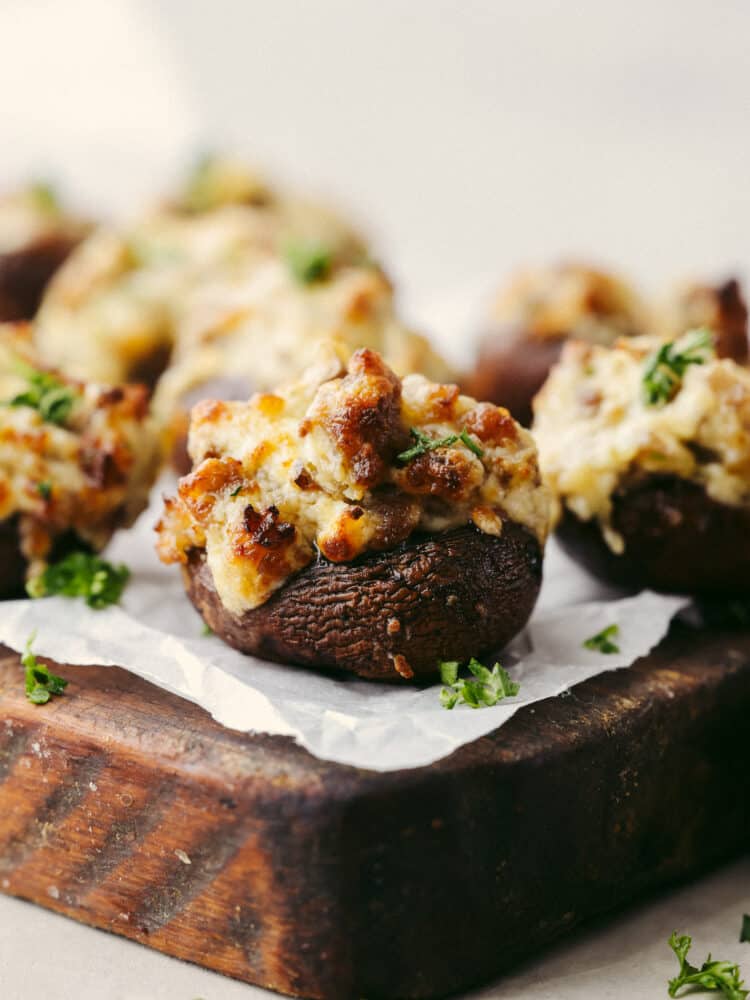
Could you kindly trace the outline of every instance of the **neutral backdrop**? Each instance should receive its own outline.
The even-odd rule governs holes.
[[[0,109],[3,141],[0,182],[42,171],[62,179],[72,194],[100,209],[126,212],[169,181],[178,165],[208,147],[236,149],[278,176],[336,198],[369,226],[411,309],[439,336],[465,336],[467,299],[479,316],[488,289],[514,265],[575,253],[617,266],[653,288],[686,274],[715,275],[748,267],[750,132],[750,5],[744,0],[575,0],[161,0],[66,0],[0,0]]]
[[[180,166],[210,147],[236,150],[285,180],[338,200],[372,232],[381,257],[395,275],[407,310],[460,362],[470,360],[473,335],[490,289],[516,264],[575,254],[618,267],[653,291],[684,275],[748,274],[750,214],[750,4],[743,0],[655,0],[554,2],[550,0],[204,0],[65,0],[0,0],[0,185],[34,175],[58,179],[73,199],[95,212],[125,215],[168,185]],[[481,994],[487,998],[631,1000],[662,997],[674,964],[664,942],[675,926],[695,934],[697,950],[741,960],[750,948],[737,942],[742,910],[750,911],[750,866],[745,862],[589,930]],[[7,1000],[230,1000],[262,994],[0,896],[0,997]]]

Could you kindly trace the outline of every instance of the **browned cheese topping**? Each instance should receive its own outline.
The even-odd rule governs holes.
[[[635,334],[643,330],[647,321],[645,307],[635,292],[619,278],[588,266],[568,263],[550,267],[520,271],[496,300],[492,316],[499,326],[510,329],[522,329],[536,337],[549,338],[570,337],[595,343],[612,343],[618,336]]]
[[[116,528],[130,523],[145,505],[157,464],[157,440],[148,415],[147,391],[138,386],[114,387],[78,382],[39,368],[29,342],[28,328],[18,325],[0,326],[0,522],[17,516],[23,553],[29,562],[32,576],[41,569],[57,537],[70,533],[97,550],[104,546]]]
[[[189,446],[194,471],[180,481],[177,496],[168,498],[159,529],[158,550],[164,562],[185,562],[192,549],[204,549],[220,598],[229,611],[239,614],[264,602],[285,580],[316,558],[316,550],[333,562],[351,561],[364,552],[393,548],[416,531],[437,532],[472,522],[480,531],[499,536],[506,518],[520,523],[544,543],[548,520],[548,497],[540,482],[535,444],[505,409],[462,396],[455,385],[436,384],[417,374],[399,378],[374,350],[360,349],[350,356],[342,345],[329,343],[299,381],[272,393],[257,394],[247,402],[204,401],[193,409]]]

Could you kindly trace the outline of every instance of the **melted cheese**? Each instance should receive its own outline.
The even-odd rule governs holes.
[[[349,352],[341,345],[327,345],[301,379],[276,392],[256,395],[247,402],[203,401],[193,410],[189,442],[195,470],[181,480],[177,496],[168,499],[159,528],[158,551],[165,562],[186,562],[192,549],[204,549],[220,599],[234,615],[262,604],[289,576],[313,560],[317,548],[330,561],[350,561],[363,552],[392,548],[416,531],[436,532],[473,522],[480,530],[499,535],[506,517],[524,526],[544,543],[548,521],[548,496],[540,484],[534,440],[503,409],[462,396],[455,386],[432,383],[419,374],[398,378],[374,351],[360,349],[344,364]],[[396,456],[414,444],[411,427],[437,440],[466,431],[472,447],[460,440],[402,463]]]
[[[391,286],[378,268],[348,263],[336,268],[327,280],[301,285],[278,255],[269,255],[263,260],[256,260],[231,278],[201,283],[184,303],[183,317],[170,367],[160,382],[155,400],[156,411],[166,416],[189,400],[191,392],[231,397],[270,388],[302,372],[313,360],[320,343],[334,336],[349,348],[368,347],[381,353],[398,374],[420,371],[432,378],[450,378],[450,371],[424,338],[406,328],[396,317]]]
[[[619,335],[631,335],[645,329],[645,308],[634,291],[618,278],[592,268],[575,264],[563,264],[551,267],[520,271],[496,300],[491,318],[498,326],[514,330],[522,329],[532,336],[558,338],[567,336],[594,343],[612,343]]]
[[[187,211],[180,205],[166,205],[121,230],[103,229],[92,234],[69,258],[51,282],[37,318],[35,340],[45,362],[63,368],[75,377],[117,382],[137,379],[157,358],[165,358],[180,340],[184,322],[188,340],[191,323],[188,313],[195,287],[229,283],[279,254],[288,240],[314,240],[326,245],[336,261],[363,255],[362,243],[332,212],[299,199],[271,196],[258,200],[234,201],[225,193],[211,191],[216,196],[208,211]]]
[[[53,279],[37,318],[35,339],[42,358],[76,377],[115,382],[153,378],[154,370],[171,359],[156,396],[155,410],[165,422],[193,395],[246,395],[298,374],[311,360],[317,343],[334,335],[354,348],[366,345],[381,352],[399,372],[420,370],[436,378],[448,378],[451,372],[423,338],[405,328],[396,317],[391,287],[380,270],[363,262],[366,255],[361,240],[335,214],[309,202],[272,193],[252,175],[225,164],[212,164],[205,174],[198,172],[198,187],[124,231],[99,230],[78,249]],[[290,242],[311,243],[327,248],[333,265],[328,279],[305,285],[293,277],[283,252]],[[206,210],[187,210],[197,200]]]
[[[30,564],[31,575],[39,570],[57,537],[70,531],[97,550],[104,546],[116,528],[131,523],[145,505],[156,470],[158,456],[155,432],[147,415],[148,401],[144,391],[137,387],[114,389],[99,385],[67,382],[76,391],[76,401],[63,426],[44,422],[39,412],[32,407],[8,405],[10,401],[29,388],[18,364],[36,365],[24,327],[7,325],[0,328],[0,521],[18,516],[23,551]]]
[[[731,361],[709,357],[705,364],[688,366],[681,387],[671,401],[661,406],[646,406],[642,393],[645,360],[661,341],[649,338],[621,340],[611,349],[571,342],[535,401],[533,432],[538,444],[543,477],[556,499],[556,518],[564,504],[582,520],[598,519],[613,551],[622,551],[622,539],[609,528],[613,492],[622,484],[650,473],[671,473],[701,484],[713,499],[731,505],[750,506],[750,372]]]

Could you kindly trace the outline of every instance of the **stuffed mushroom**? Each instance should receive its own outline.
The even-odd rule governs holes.
[[[748,363],[748,310],[739,280],[731,278],[718,284],[691,282],[681,286],[657,309],[655,327],[657,334],[668,339],[675,339],[690,329],[706,327],[714,332],[716,352],[719,357],[731,358],[741,364]]]
[[[205,286],[226,286],[278,256],[291,240],[303,247],[325,246],[331,263],[363,259],[363,243],[342,220],[325,208],[272,191],[251,172],[216,161],[202,164],[184,190],[140,219],[122,227],[97,229],[75,252],[57,274],[45,296],[36,325],[35,341],[43,359],[77,377],[109,382],[143,381],[152,386],[167,367],[185,324],[190,329],[189,312],[202,301],[198,291]]]
[[[341,259],[320,250],[308,257],[307,271],[301,274],[290,248],[287,253],[257,260],[233,275],[202,283],[186,298],[170,365],[157,386],[154,403],[155,411],[173,427],[177,470],[184,473],[190,468],[184,451],[185,427],[182,416],[193,402],[205,397],[246,398],[254,391],[267,390],[296,376],[311,363],[321,343],[333,336],[352,350],[365,346],[377,351],[399,375],[418,371],[433,379],[446,380],[452,372],[426,339],[405,326],[396,313],[392,286],[380,268],[372,264]],[[315,260],[319,266],[313,275],[309,269]]]
[[[40,366],[30,344],[28,328],[16,325],[0,325],[0,599],[23,595],[25,583],[39,575],[50,562],[72,550],[97,551],[104,547],[116,528],[130,524],[145,505],[158,465],[157,439],[148,414],[148,392],[139,386],[113,387],[77,382]]]
[[[53,275],[87,232],[86,224],[65,212],[53,191],[46,185],[36,184],[0,199],[0,321],[30,320],[36,313],[44,291]]]
[[[501,647],[525,625],[537,598],[549,514],[547,490],[541,485],[533,440],[504,409],[463,396],[455,385],[436,384],[414,374],[399,378],[375,351],[362,348],[350,356],[342,346],[328,345],[300,380],[272,393],[255,394],[248,402],[203,401],[193,409],[189,445],[194,468],[166,503],[158,529],[158,552],[164,562],[181,564],[188,595],[215,633],[244,652],[287,663],[344,670],[374,679],[401,680],[435,673],[440,659],[462,660]]]
[[[543,475],[553,494],[558,535],[565,549],[599,577],[624,585],[703,595],[746,592],[750,575],[750,372],[729,359],[718,359],[710,330],[690,331],[674,342],[644,337],[621,340],[611,348],[571,341],[535,402],[534,434],[538,444]]]
[[[619,278],[588,266],[566,263],[552,267],[519,272],[496,300],[487,329],[481,340],[475,372],[468,386],[476,397],[503,403],[524,426],[531,424],[531,402],[558,358],[567,339],[577,339],[596,344],[611,344],[616,338],[644,332],[647,324],[646,309],[635,291]]]

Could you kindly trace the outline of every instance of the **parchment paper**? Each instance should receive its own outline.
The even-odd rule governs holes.
[[[94,612],[81,601],[61,597],[0,603],[0,642],[20,651],[35,631],[34,651],[60,663],[118,665],[205,708],[219,723],[238,730],[290,735],[317,757],[379,771],[424,766],[504,724],[520,707],[563,692],[592,675],[627,666],[650,649],[664,636],[673,615],[688,603],[685,599],[646,592],[626,599],[601,587],[550,543],[541,598],[527,631],[502,653],[501,661],[521,686],[519,695],[494,707],[476,710],[463,706],[447,711],[439,703],[440,683],[421,689],[392,687],[357,679],[342,680],[241,655],[213,636],[203,636],[201,620],[184,595],[178,570],[158,563],[153,547],[153,526],[161,509],[161,485],[134,528],[115,537],[106,557],[129,564],[133,574],[120,606]],[[582,648],[582,641],[611,623],[618,623],[620,654],[605,655]],[[75,684],[75,669],[70,666],[64,675]]]

